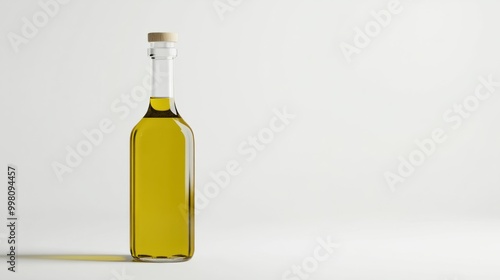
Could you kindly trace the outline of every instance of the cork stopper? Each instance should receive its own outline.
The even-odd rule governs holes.
[[[177,42],[177,37],[178,39],[177,33],[165,32],[155,32],[151,33],[148,33],[148,42]]]

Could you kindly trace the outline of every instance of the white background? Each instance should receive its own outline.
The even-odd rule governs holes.
[[[375,19],[371,12],[387,11],[390,0],[322,1],[289,0],[217,1],[70,1],[63,5],[16,48],[9,39],[13,32],[22,37],[24,23],[45,12],[38,1],[0,1],[0,89],[1,165],[14,164],[19,168],[18,253],[17,273],[8,272],[5,257],[0,265],[0,279],[302,279],[286,273],[293,266],[308,266],[307,279],[459,280],[498,279],[500,275],[500,172],[500,87],[477,106],[456,130],[442,115],[472,96],[482,77],[500,81],[499,1],[488,0],[399,1],[399,12],[348,60],[340,48],[343,43],[355,46],[356,27],[362,30]],[[196,253],[191,261],[178,264],[147,264],[130,262],[128,240],[129,132],[146,111],[148,100],[142,98],[128,114],[113,111],[113,104],[123,106],[122,96],[130,96],[135,86],[141,86],[149,68],[146,34],[154,30],[179,32],[178,57],[175,61],[175,91],[178,109],[196,133],[196,179],[198,195],[206,192],[205,186],[214,180],[209,174],[221,171],[231,159],[240,163],[241,171],[202,208],[196,219]],[[65,164],[66,146],[73,148],[86,139],[81,131],[96,129],[104,118],[112,121],[114,128],[83,160],[59,181],[52,167],[54,162]],[[391,190],[383,174],[397,171],[401,156],[405,159],[418,148],[414,141],[430,137],[434,129],[442,129],[447,136],[414,172]],[[276,111],[285,109],[296,117],[252,159],[238,151],[238,147],[267,128]],[[340,245],[323,262],[311,261],[319,240],[330,238]],[[0,193],[0,225],[6,224],[6,187]],[[0,252],[7,254],[7,227],[0,226]],[[112,261],[81,261],[68,259],[98,259]],[[0,180],[7,182],[5,171]]]

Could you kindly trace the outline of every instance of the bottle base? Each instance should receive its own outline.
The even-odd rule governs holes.
[[[184,262],[189,260],[192,258],[189,256],[180,255],[168,256],[157,256],[143,255],[139,255],[137,256],[133,256],[134,260],[134,261],[141,262],[150,262],[163,263],[167,263]]]

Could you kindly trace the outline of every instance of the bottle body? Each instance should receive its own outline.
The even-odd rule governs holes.
[[[147,261],[184,261],[190,259],[194,252],[194,137],[191,129],[176,111],[173,99],[164,97],[156,98],[152,96],[148,111],[144,117],[132,130],[130,142],[131,168],[131,190],[131,218],[130,222],[131,230],[131,253],[134,258]]]

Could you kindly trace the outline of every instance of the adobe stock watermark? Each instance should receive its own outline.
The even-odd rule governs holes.
[[[19,225],[18,216],[19,207],[18,198],[18,169],[14,165],[10,164],[7,167],[6,177],[7,181],[7,208],[6,206],[7,213],[6,226],[8,230],[7,245],[7,255],[8,270],[12,272],[17,272],[18,250],[18,229]]]
[[[423,139],[416,139],[414,142],[416,147],[405,157],[400,155],[398,158],[399,164],[395,172],[387,171],[384,174],[387,184],[392,191],[396,191],[396,186],[404,182],[416,171],[417,167],[422,166],[428,158],[434,154],[440,145],[444,143],[448,138],[446,131],[446,126],[434,128],[429,135]],[[486,77],[478,77],[479,82],[475,88],[474,92],[466,97],[460,102],[454,104],[442,114],[443,122],[453,130],[458,130],[466,120],[470,118],[474,112],[478,110],[482,102],[488,100],[500,85],[500,82],[493,81],[491,74]]]
[[[377,12],[373,11],[370,12],[372,19],[365,23],[362,29],[356,26],[354,29],[355,32],[351,43],[341,42],[339,46],[344,56],[349,64],[352,60],[354,55],[359,55],[361,51],[370,45],[373,39],[379,36],[383,30],[389,26],[392,21],[394,16],[399,14],[402,12],[403,8],[399,0],[392,0],[387,3],[387,8]]]
[[[22,24],[19,34],[15,32],[10,32],[6,35],[9,41],[14,52],[17,53],[20,51],[19,47],[24,44],[28,44],[30,40],[36,37],[39,33],[40,29],[44,28],[50,21],[52,19],[58,15],[60,11],[62,6],[70,2],[70,0],[42,0],[38,2],[38,4],[40,9],[33,14],[30,18],[24,17],[21,18]]]
[[[223,21],[225,18],[225,14],[233,12],[243,1],[244,0],[213,0],[212,5],[220,20]]]
[[[296,115],[289,112],[285,106],[280,109],[273,109],[273,115],[269,120],[266,126],[262,128],[255,134],[242,141],[237,147],[237,152],[240,157],[244,157],[244,160],[233,159],[228,161],[223,169],[210,173],[211,180],[204,184],[202,188],[196,191],[195,214],[198,214],[208,206],[211,200],[217,197],[223,189],[227,188],[230,184],[232,179],[243,171],[243,165],[254,161],[262,151],[264,151],[269,144],[274,141],[277,134],[281,133],[290,125],[292,120],[296,118]],[[183,209],[179,209],[184,213]]]
[[[101,119],[98,123],[95,128],[86,129],[82,129],[81,133],[83,137],[79,142],[72,146],[68,145],[65,147],[66,153],[63,161],[53,161],[51,166],[59,182],[63,182],[65,174],[72,173],[75,169],[81,165],[85,158],[89,156],[95,148],[102,144],[108,134],[112,133],[116,127],[116,122],[112,119],[124,120],[129,116],[131,111],[136,108],[143,101],[149,98],[150,94],[152,77],[151,69],[148,69],[146,74],[142,80],[142,84],[134,86],[128,94],[123,94],[114,100],[110,105],[110,110],[113,114],[115,118],[110,118],[106,117]],[[159,75],[153,79],[156,83],[160,82],[164,78],[166,73],[154,73]]]
[[[127,274],[125,266],[122,266],[121,271],[118,271],[114,269],[111,270],[111,274],[114,276],[108,280],[133,280],[136,278],[130,275],[127,275]]]
[[[299,265],[293,265],[287,270],[283,273],[281,279],[284,280],[302,280],[309,279],[312,274],[316,272],[322,262],[324,262],[330,258],[334,253],[336,248],[341,246],[337,243],[333,242],[331,237],[327,236],[326,238],[316,238],[317,245],[314,249],[312,255],[309,256],[303,259]]]

